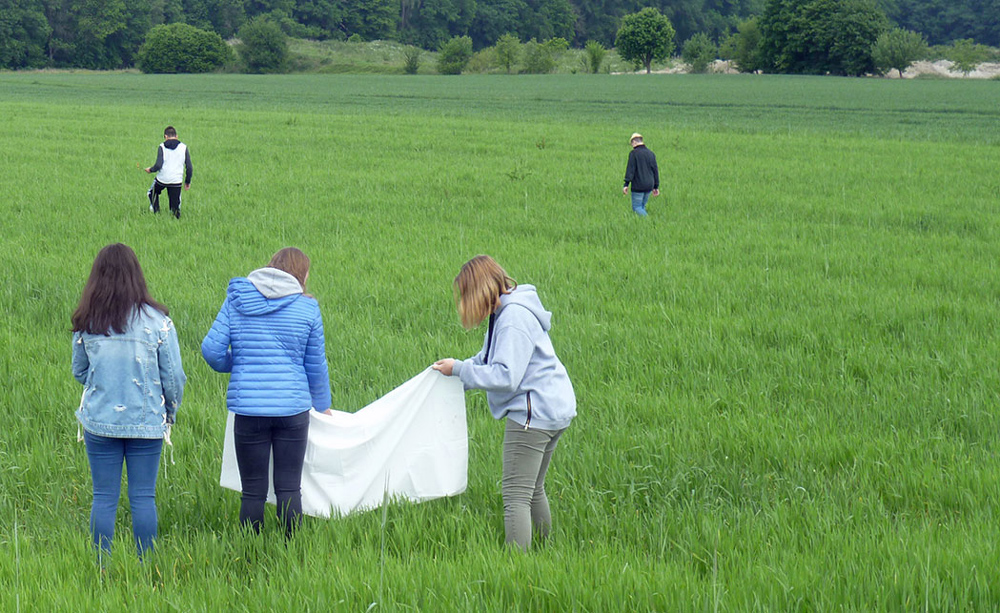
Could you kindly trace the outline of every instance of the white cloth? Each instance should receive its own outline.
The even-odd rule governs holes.
[[[384,499],[400,498],[416,502],[462,493],[467,485],[468,447],[465,398],[462,384],[457,377],[447,377],[429,368],[356,413],[336,412],[331,416],[312,411],[302,478],[302,509],[305,514],[321,517],[339,516],[380,507]],[[233,438],[233,414],[229,413],[225,438],[220,485],[240,492],[241,486]],[[276,502],[272,482],[268,498],[272,504]]]

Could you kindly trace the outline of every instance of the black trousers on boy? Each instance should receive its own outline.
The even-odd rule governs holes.
[[[176,218],[180,218],[180,212],[182,188],[182,184],[164,184],[155,179],[147,194],[150,202],[151,209],[153,213],[158,213],[160,209],[159,202],[159,197],[161,192],[166,189],[168,193],[169,207],[171,212]]]
[[[269,468],[273,451],[273,475],[278,517],[288,537],[301,523],[301,478],[307,441],[310,417],[308,410],[296,415],[285,417],[262,417],[235,415],[234,424],[235,449],[242,487],[242,497],[240,511],[240,522],[259,533],[263,521],[265,504],[269,488]]]

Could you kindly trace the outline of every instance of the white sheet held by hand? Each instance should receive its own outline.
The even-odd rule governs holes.
[[[331,416],[312,411],[302,479],[302,507],[305,514],[322,518],[380,507],[387,487],[389,498],[403,498],[417,502],[462,493],[467,487],[468,446],[464,390],[458,377],[446,377],[429,368],[356,413],[336,412]],[[233,438],[233,414],[229,413],[225,438],[220,485],[240,492],[241,486]],[[275,504],[272,482],[267,501]]]

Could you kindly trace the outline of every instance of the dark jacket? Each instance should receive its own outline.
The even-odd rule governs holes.
[[[632,191],[641,193],[659,189],[659,176],[655,154],[644,145],[637,145],[629,154],[627,167],[624,179],[624,187],[632,186]]]

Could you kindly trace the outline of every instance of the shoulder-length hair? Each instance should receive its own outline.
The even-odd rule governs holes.
[[[72,316],[73,331],[110,335],[112,331],[122,333],[127,329],[131,318],[136,316],[143,305],[148,305],[166,315],[168,311],[167,307],[154,300],[150,295],[137,257],[130,247],[120,243],[105,246],[98,254],[93,264],[90,275],[84,287],[79,304]]]
[[[487,255],[478,255],[463,265],[453,284],[453,290],[457,308],[463,327],[470,330],[477,326],[495,310],[497,301],[501,294],[508,294],[517,287],[516,283],[497,262]]]
[[[299,248],[287,247],[275,252],[267,266],[278,269],[294,276],[301,286],[304,295],[306,293],[306,282],[310,267],[311,261]]]

